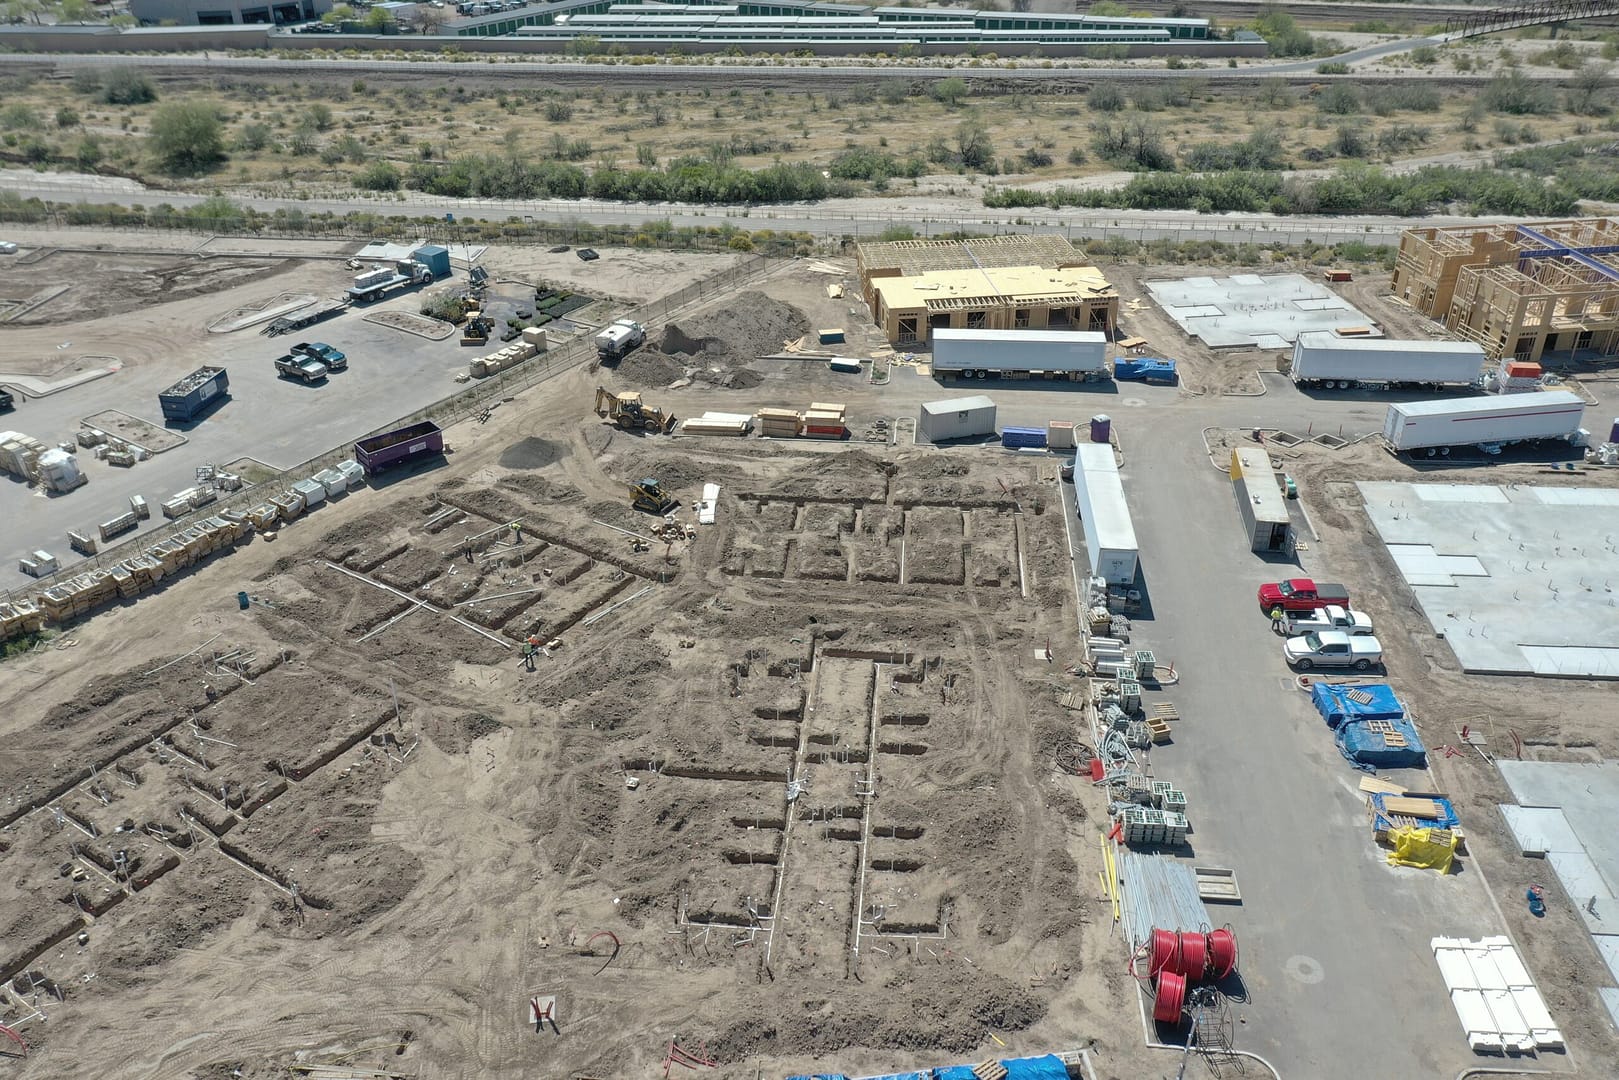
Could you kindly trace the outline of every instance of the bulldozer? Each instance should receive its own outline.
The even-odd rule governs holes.
[[[628,392],[616,394],[601,387],[597,387],[594,410],[598,416],[612,421],[622,429],[669,433],[676,423],[676,416],[661,409],[643,404],[640,392]]]
[[[632,508],[637,511],[653,514],[660,516],[670,513],[680,505],[678,501],[669,495],[655,478],[646,478],[629,485],[632,498]]]

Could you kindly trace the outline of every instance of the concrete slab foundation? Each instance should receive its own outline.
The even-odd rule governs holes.
[[[1190,336],[1199,338],[1211,348],[1248,348],[1289,349],[1299,333],[1371,326],[1371,321],[1352,305],[1323,286],[1297,274],[1263,276],[1244,273],[1226,278],[1194,277],[1173,281],[1145,283],[1155,302]],[[1382,336],[1374,328],[1368,336]]]
[[[1619,864],[1619,832],[1612,827],[1613,816],[1619,805],[1619,761],[1588,763],[1499,760],[1498,767],[1519,805],[1502,807],[1502,811],[1526,855],[1541,847],[1571,902],[1576,905],[1614,981],[1619,981]],[[1604,997],[1612,1009],[1612,991],[1604,990]]]
[[[1445,638],[1466,672],[1619,679],[1619,531],[1619,490],[1480,485],[1369,482],[1358,484],[1369,517],[1438,636]]]

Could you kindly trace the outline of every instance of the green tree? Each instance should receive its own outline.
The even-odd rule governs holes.
[[[380,7],[373,7],[367,13],[362,24],[370,31],[379,33],[384,32],[396,22],[395,16],[390,10]]]
[[[950,108],[955,108],[963,97],[968,94],[968,86],[964,79],[957,77],[951,77],[939,81],[933,84],[931,92],[934,98]]]
[[[135,105],[153,102],[157,99],[157,91],[150,78],[140,71],[123,66],[107,72],[101,83],[101,95],[104,102],[117,105]]]
[[[355,15],[354,9],[347,4],[337,4],[328,12],[321,16],[321,22],[331,25],[354,21]]]
[[[363,190],[382,191],[397,191],[402,183],[401,173],[391,163],[384,161],[376,161],[358,173],[354,179],[355,185]]]
[[[975,121],[964,121],[955,131],[956,156],[961,165],[969,169],[983,170],[995,163],[995,149],[987,129],[981,124]]]
[[[149,143],[162,168],[173,174],[197,174],[210,169],[224,158],[224,123],[214,106],[201,102],[178,102],[161,106],[153,116]]]
[[[60,0],[58,7],[58,22],[63,23],[83,23],[89,21],[94,10],[88,0]]]

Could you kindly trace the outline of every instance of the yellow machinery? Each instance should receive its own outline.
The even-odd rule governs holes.
[[[629,485],[632,498],[632,509],[661,516],[670,512],[679,506],[679,502],[661,488],[659,481],[653,478],[647,478]]]
[[[622,429],[669,433],[676,422],[676,416],[661,409],[644,404],[638,391],[615,394],[601,387],[597,387],[594,410],[598,416],[612,421]]]

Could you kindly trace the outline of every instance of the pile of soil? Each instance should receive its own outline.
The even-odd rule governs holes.
[[[756,291],[749,291],[687,323],[670,323],[658,338],[621,360],[616,371],[627,380],[645,386],[664,386],[686,377],[726,389],[746,389],[760,385],[763,376],[749,366],[756,357],[781,351],[785,342],[800,338],[811,329],[808,319],[800,309]]]

